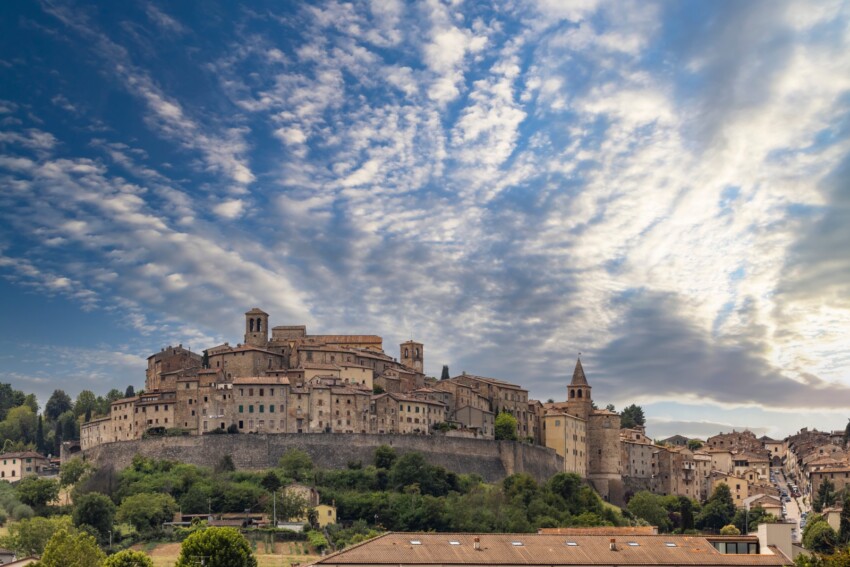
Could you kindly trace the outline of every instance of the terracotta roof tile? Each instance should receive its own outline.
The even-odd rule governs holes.
[[[595,535],[498,534],[406,533],[389,533],[318,560],[314,565],[439,565],[443,566],[466,565],[518,566],[523,565],[611,565],[728,566],[778,566],[791,565],[792,561],[773,549],[762,549],[762,554],[721,554],[706,537],[671,535],[630,535],[617,537],[617,550],[610,550],[610,537]],[[480,549],[475,548],[475,538],[480,539]],[[756,540],[745,536],[736,539],[751,541]]]

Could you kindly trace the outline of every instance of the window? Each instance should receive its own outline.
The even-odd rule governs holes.
[[[571,541],[567,541],[566,544],[567,546],[574,547],[578,546],[579,545],[575,542]]]
[[[511,542],[512,546],[514,546],[518,547],[523,546],[523,543],[519,541],[513,541]]]
[[[254,407],[253,405],[249,405],[249,413],[254,413]]]
[[[670,548],[674,548],[677,547],[677,544],[673,542],[665,542],[665,546]]]
[[[259,390],[259,396],[264,396],[264,390],[265,389],[261,388]]]
[[[239,413],[244,413],[244,407],[243,405],[239,405]]]
[[[269,407],[269,411],[270,413],[274,413],[275,409],[275,406],[272,404],[270,404]]]
[[[264,406],[265,405],[261,404],[259,406],[259,413],[264,413]]]

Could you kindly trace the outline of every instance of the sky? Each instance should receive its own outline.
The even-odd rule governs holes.
[[[224,342],[241,343],[245,311],[260,306],[274,325],[306,324],[309,332],[380,334],[387,352],[398,357],[398,343],[411,338],[425,343],[425,372],[439,377],[441,366],[521,383],[538,399],[563,400],[579,352],[597,404],[642,405],[651,435],[707,436],[736,428],[782,437],[804,426],[842,430],[850,417],[850,11],[848,2],[635,1],[365,2],[45,2],[0,2],[0,381],[38,395],[42,405],[56,387],[71,393],[143,386],[146,357],[171,343],[199,350]]]

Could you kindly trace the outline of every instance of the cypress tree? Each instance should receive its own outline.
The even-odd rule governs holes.
[[[442,369],[441,380],[446,380],[450,378],[449,370],[449,366],[447,365],[443,365]]]
[[[43,416],[39,414],[37,423],[36,440],[36,450],[40,453],[44,454],[46,451],[44,435],[43,424]]]

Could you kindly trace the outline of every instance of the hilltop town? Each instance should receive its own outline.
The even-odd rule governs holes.
[[[788,475],[799,482],[802,492],[811,494],[828,474],[842,485],[850,479],[850,455],[843,448],[840,435],[805,431],[784,441],[757,437],[749,431],[720,434],[703,441],[676,436],[657,442],[648,437],[642,424],[622,429],[618,412],[597,408],[580,359],[565,390],[565,401],[544,403],[529,398],[528,389],[501,379],[465,373],[439,380],[424,375],[424,344],[411,340],[400,344],[398,359],[385,353],[380,335],[310,335],[304,326],[269,326],[269,315],[256,307],[245,314],[244,342],[234,346],[226,343],[195,354],[178,344],[149,356],[144,393],[112,402],[110,414],[81,425],[81,449],[156,435],[206,435],[220,433],[350,433],[435,435],[495,439],[495,418],[501,411],[514,415],[519,440],[553,449],[563,460],[564,470],[584,477],[605,498],[622,504],[640,490],[705,500],[720,483],[728,485],[738,507],[758,503],[781,517],[784,505],[782,491],[770,477],[770,467],[784,466]]]

